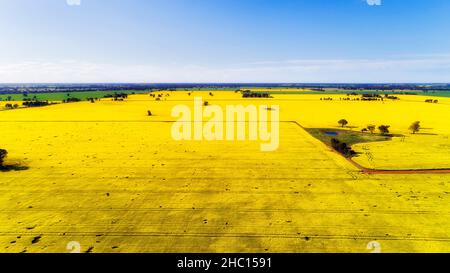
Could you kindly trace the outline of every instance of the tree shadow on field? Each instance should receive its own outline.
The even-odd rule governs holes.
[[[424,135],[435,136],[439,134],[431,133],[417,132],[419,133],[415,133],[415,135]]]
[[[28,168],[30,167],[19,164],[12,164],[10,165],[6,165],[0,166],[0,172],[18,171],[22,171],[30,169]]]

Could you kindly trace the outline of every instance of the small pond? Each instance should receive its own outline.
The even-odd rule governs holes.
[[[331,131],[327,131],[323,133],[326,135],[332,137],[338,136],[338,133],[336,132]]]

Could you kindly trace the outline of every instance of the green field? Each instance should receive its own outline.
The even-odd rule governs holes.
[[[35,95],[37,100],[44,101],[48,100],[49,101],[60,101],[64,100],[68,98],[77,98],[82,100],[86,100],[88,98],[102,98],[107,95],[112,95],[115,93],[138,94],[148,92],[150,91],[136,90],[116,90],[112,91],[91,91],[69,92],[59,92],[37,93],[29,93],[27,97],[22,94],[0,94],[0,101],[8,101],[6,100],[15,101],[21,101],[27,98],[32,99]]]
[[[113,91],[89,91],[67,92],[56,92],[34,93],[30,93],[26,96],[20,93],[10,94],[0,94],[0,101],[22,101],[26,98],[31,98],[36,97],[37,100],[46,101],[61,101],[70,98],[77,98],[85,101],[88,98],[102,98],[106,95],[111,95],[115,93],[137,94],[149,92],[152,90],[115,90]],[[294,90],[290,91],[284,88],[276,89],[266,89],[264,92],[274,95],[291,94],[291,95],[308,94],[345,94],[349,93],[366,94],[395,94],[401,92],[396,90],[377,91],[371,90],[350,90],[326,89],[323,91],[296,91]],[[424,95],[442,97],[450,97],[450,91],[433,91],[425,92],[416,90],[406,91],[401,91],[403,92],[412,93],[419,95]],[[232,88],[205,88],[205,90],[216,91],[236,91]],[[176,91],[194,91],[194,88],[177,88]],[[246,90],[262,89],[260,88],[243,88]],[[153,91],[158,92],[161,90],[154,90]],[[201,90],[197,88],[196,90]]]
[[[323,142],[328,145],[330,145],[332,137],[349,145],[361,143],[371,142],[386,141],[391,140],[392,136],[384,136],[376,133],[370,134],[372,133],[364,133],[362,132],[343,129],[329,128],[305,128],[305,130],[315,137]],[[335,133],[335,136],[327,135],[327,132]]]

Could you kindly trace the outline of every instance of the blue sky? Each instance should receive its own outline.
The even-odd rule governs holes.
[[[290,82],[450,82],[450,1],[444,0],[80,0],[0,0],[0,83],[27,82]]]

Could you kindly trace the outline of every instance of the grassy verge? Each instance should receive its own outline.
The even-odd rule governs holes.
[[[25,99],[31,99],[35,97],[40,101],[60,101],[65,100],[69,98],[77,98],[81,100],[85,100],[89,98],[102,98],[107,95],[112,95],[115,93],[136,94],[148,92],[149,91],[145,91],[139,90],[140,91],[128,90],[123,91],[119,90],[113,91],[96,91],[74,92],[64,92],[42,93],[28,93],[27,97],[22,94],[0,94],[0,101],[22,101]]]
[[[388,141],[392,139],[392,135],[385,135],[375,134],[349,130],[344,129],[328,128],[306,128],[307,132],[327,145],[332,146],[332,140],[334,139],[349,146],[360,143],[375,142],[384,141]],[[357,156],[357,154],[344,154],[345,157]],[[337,151],[341,153],[341,151]]]

